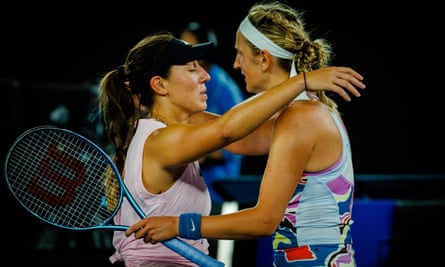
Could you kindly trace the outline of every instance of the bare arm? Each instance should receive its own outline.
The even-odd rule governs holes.
[[[270,143],[274,124],[278,113],[276,113],[267,121],[260,126],[254,131],[245,137],[226,146],[224,148],[229,151],[233,153],[247,155],[266,155],[269,151]],[[220,115],[212,113],[206,112],[202,112],[192,116],[189,123],[195,124],[199,124],[220,117]]]
[[[322,90],[322,88],[339,93],[345,100],[350,101],[350,96],[345,92],[349,92],[356,96],[361,96],[357,89],[357,88],[364,89],[365,87],[362,81],[363,77],[350,68],[344,67],[329,67],[306,73],[306,83],[308,88],[312,90]],[[275,118],[279,113],[275,113],[270,119],[244,138],[227,145],[224,148],[234,153],[248,155],[263,155],[268,153]],[[193,123],[200,123],[211,120],[219,116],[220,115],[203,112],[191,117],[190,122]],[[302,75],[296,75],[301,79]]]
[[[277,121],[274,129],[269,158],[263,178],[258,199],[257,205],[250,209],[246,209],[230,215],[206,216],[202,218],[201,233],[203,237],[214,238],[240,239],[270,234],[276,227],[303,170],[310,156],[314,143],[312,138],[316,134],[304,123],[298,123],[298,117],[294,118],[283,113]],[[221,138],[220,132],[223,132],[221,140],[217,142],[220,146],[224,146],[247,135],[274,114],[305,87],[301,75],[297,75],[277,87],[268,90],[264,93],[256,96],[245,103],[238,105],[217,119],[198,126],[187,126],[177,130],[181,132],[190,131],[187,127],[202,127],[206,128],[210,137],[195,135],[193,140],[198,140],[199,146],[195,143],[191,146],[185,146],[193,151],[186,150],[175,154],[176,158],[186,157],[191,158],[200,153],[204,146],[205,153],[199,155],[198,159],[203,155],[210,152],[211,146],[204,144],[211,138]],[[307,73],[307,83],[310,89],[327,89],[338,93],[343,96],[349,91],[358,97],[359,93],[356,88],[365,88],[361,81],[362,77],[350,68],[336,67],[329,67]],[[178,217],[147,217],[131,226],[126,232],[128,235],[135,233],[136,238],[145,238],[146,241],[155,242],[168,239],[178,235]],[[179,144],[184,143],[182,134],[176,136],[177,140],[173,144]],[[170,149],[172,144],[156,150]],[[266,101],[266,97],[270,102],[264,105],[258,102]],[[284,90],[288,87],[299,87],[295,89]],[[235,129],[241,125],[243,129]],[[259,106],[262,112],[257,112]],[[164,129],[173,128],[174,125]],[[298,111],[291,114],[299,114]],[[190,132],[189,136],[194,136]]]
[[[291,196],[295,189],[303,171],[313,156],[314,149],[322,139],[318,125],[318,121],[311,115],[304,114],[312,113],[303,107],[292,111],[283,113],[277,121],[272,141],[271,149],[261,185],[258,200],[255,207],[242,210],[231,214],[212,216],[203,216],[201,224],[201,237],[224,239],[246,239],[269,235],[276,229],[283,215]],[[135,233],[135,238],[143,238],[148,242],[158,242],[178,235],[178,229],[179,221],[178,217],[153,217],[142,220],[128,229],[127,234]],[[318,166],[322,168],[327,166]]]

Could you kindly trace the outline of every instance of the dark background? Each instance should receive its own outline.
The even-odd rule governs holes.
[[[360,98],[354,98],[349,104],[335,95],[351,137],[355,170],[358,175],[358,197],[416,199],[416,203],[398,213],[409,215],[398,216],[394,221],[413,222],[412,226],[397,229],[396,233],[404,233],[397,244],[420,244],[431,242],[435,236],[443,237],[443,231],[427,233],[432,240],[423,237],[411,238],[416,222],[413,218],[422,210],[422,219],[428,221],[432,217],[443,212],[444,205],[419,206],[419,199],[443,199],[444,180],[442,175],[444,162],[443,103],[443,13],[437,2],[421,1],[394,3],[386,1],[286,1],[298,9],[306,11],[306,28],[312,31],[312,38],[324,37],[331,43],[336,54],[332,65],[349,65],[364,75],[367,87]],[[220,62],[244,88],[243,77],[231,67],[235,56],[234,43],[235,30],[253,1],[207,1],[203,2],[185,1],[130,1],[95,3],[60,1],[53,4],[17,1],[2,5],[0,13],[0,65],[1,115],[0,125],[2,133],[1,152],[2,159],[13,141],[21,132],[33,126],[49,123],[48,114],[60,104],[65,104],[71,113],[69,128],[83,131],[92,107],[90,101],[95,95],[95,86],[100,75],[122,64],[128,50],[145,35],[157,30],[176,30],[190,20],[198,20],[214,27],[219,35]],[[37,243],[48,228],[24,212],[18,213],[17,203],[10,199],[6,190],[2,190],[2,199],[10,212],[4,223],[8,232],[8,241],[3,243],[3,254],[20,248],[38,262],[59,264],[58,257],[63,263],[68,253],[73,253],[72,264],[87,262],[94,263],[94,259],[105,262],[110,253],[110,243],[102,236],[78,233],[74,234],[63,232],[54,245],[64,253],[51,253],[53,248],[35,251]],[[245,173],[261,174],[264,158],[254,158],[246,161]],[[104,255],[90,257],[91,248],[103,251]],[[400,255],[409,255],[409,248],[402,247]],[[83,249],[83,254],[75,253],[69,248]],[[91,240],[100,243],[92,246]],[[431,231],[437,228],[426,226]]]
[[[306,12],[307,28],[313,31],[312,38],[322,36],[332,43],[336,55],[332,64],[351,66],[364,75],[367,88],[360,98],[354,98],[351,104],[336,97],[351,135],[355,168],[358,173],[442,173],[443,159],[440,152],[444,149],[441,96],[442,92],[443,32],[441,9],[427,1],[389,5],[384,1],[287,1],[292,5]],[[241,75],[232,68],[234,56],[234,32],[253,1],[223,2],[153,1],[142,3],[129,1],[103,5],[91,5],[63,1],[51,4],[33,2],[24,4],[17,2],[2,9],[0,17],[1,42],[0,57],[0,79],[7,82],[12,80],[20,83],[21,91],[16,98],[11,97],[12,91],[3,85],[2,94],[9,97],[2,109],[5,120],[16,124],[12,136],[33,124],[41,123],[36,112],[43,114],[52,107],[49,103],[59,97],[67,101],[74,101],[78,110],[85,101],[76,93],[97,80],[98,76],[122,63],[128,50],[145,35],[156,30],[166,29],[174,31],[188,20],[199,20],[214,27],[219,34],[221,64],[244,86]],[[74,129],[82,117],[74,120]]]

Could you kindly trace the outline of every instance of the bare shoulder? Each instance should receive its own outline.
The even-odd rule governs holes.
[[[314,122],[318,124],[322,122],[322,121],[326,119],[330,119],[329,113],[329,109],[322,103],[318,101],[294,101],[284,110],[282,112],[280,116],[280,120],[287,124],[293,124]]]

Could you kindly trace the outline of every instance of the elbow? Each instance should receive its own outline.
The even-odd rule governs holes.
[[[263,229],[265,230],[264,235],[269,236],[273,234],[277,228],[277,225],[273,224],[269,224]]]
[[[258,232],[258,236],[270,236],[274,233],[278,226],[279,222],[276,221],[271,219],[272,218],[265,218],[260,221],[259,223]],[[265,215],[264,217],[266,217]]]
[[[236,127],[233,127],[230,123],[225,125],[224,125],[222,130],[221,132],[221,136],[222,138],[230,143],[231,141],[235,141],[238,139],[237,136]],[[239,126],[238,128],[240,128]]]

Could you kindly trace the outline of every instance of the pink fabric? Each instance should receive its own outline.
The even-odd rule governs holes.
[[[162,123],[152,119],[143,119],[139,121],[138,128],[128,149],[124,175],[124,181],[130,193],[147,216],[173,215],[178,216],[182,213],[188,213],[192,212],[207,215],[210,213],[210,196],[204,180],[201,174],[198,162],[189,163],[181,176],[169,190],[160,194],[153,194],[146,191],[142,182],[142,160],[144,144],[148,136],[155,130],[166,126]],[[177,263],[189,266],[197,266],[161,243],[155,244],[146,243],[141,239],[134,239],[133,235],[126,237],[124,231],[115,231],[113,239],[113,245],[116,251],[110,258],[110,262],[125,261],[126,266],[141,266],[146,265],[152,262],[166,262]],[[131,225],[140,220],[140,218],[125,198],[120,209],[114,220],[117,225]],[[184,240],[207,254],[208,252],[208,243],[207,239],[202,239],[198,240]]]

